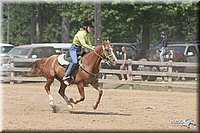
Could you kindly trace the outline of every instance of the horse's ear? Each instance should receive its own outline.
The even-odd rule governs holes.
[[[107,40],[107,44],[110,44],[110,42],[111,41]]]
[[[104,40],[102,40],[102,44],[104,44]]]

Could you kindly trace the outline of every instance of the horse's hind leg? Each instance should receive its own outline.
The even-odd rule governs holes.
[[[98,89],[99,94],[97,100],[93,106],[93,109],[97,109],[98,105],[100,102],[103,92],[103,91],[100,87],[98,82],[96,82],[93,84],[92,85],[97,91]]]
[[[56,106],[54,104],[54,100],[50,92],[50,87],[54,80],[53,78],[51,79],[47,79],[47,81],[45,87],[44,87],[48,95],[49,99],[49,103],[52,108],[54,113],[56,112]]]
[[[58,92],[62,97],[63,97],[67,104],[70,109],[73,109],[73,107],[67,96],[65,94],[65,88],[67,87],[62,80],[61,82],[60,80],[61,86],[60,84],[60,88]]]

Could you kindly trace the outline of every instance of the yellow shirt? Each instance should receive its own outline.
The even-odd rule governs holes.
[[[88,31],[83,30],[79,30],[74,37],[73,42],[73,44],[76,44],[77,46],[84,47],[90,50],[93,50],[92,45],[90,39],[89,33],[86,32]]]

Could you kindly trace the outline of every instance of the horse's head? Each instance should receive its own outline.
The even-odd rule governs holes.
[[[102,41],[102,51],[103,49],[102,55],[101,55],[104,60],[106,60],[106,61],[110,66],[110,63],[113,63],[117,61],[117,59],[113,51],[113,49],[110,44],[110,41],[108,40],[106,41]]]

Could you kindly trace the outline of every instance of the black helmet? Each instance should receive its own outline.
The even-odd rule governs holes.
[[[166,36],[166,33],[163,31],[162,30],[161,35]]]
[[[86,21],[83,21],[82,26],[82,28],[87,29],[87,27],[90,27],[88,26],[93,27],[94,27],[92,24],[92,22],[88,20],[84,20]]]

